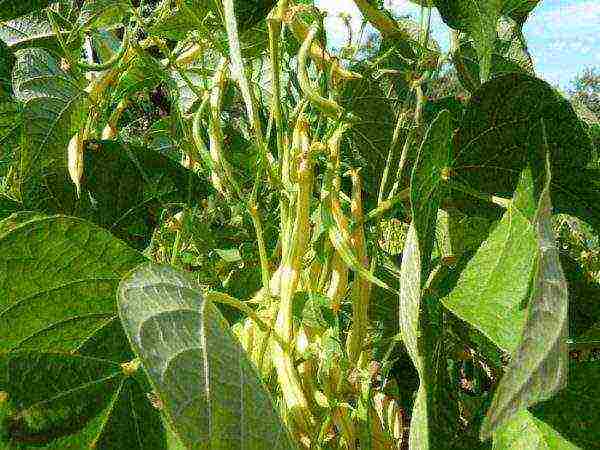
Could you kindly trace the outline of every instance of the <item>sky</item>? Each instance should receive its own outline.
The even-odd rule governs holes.
[[[530,52],[534,60],[537,76],[566,90],[571,86],[571,81],[587,67],[600,67],[600,0],[542,0],[524,25],[524,32]],[[346,40],[346,29],[342,21],[338,16],[340,12],[350,13],[352,19],[351,23],[356,36],[361,24],[361,15],[352,0],[315,0],[315,4],[329,13],[326,19],[328,34],[328,41],[331,47],[340,47]],[[432,35],[440,44],[444,50],[448,49],[449,41],[447,28],[434,7],[432,11]],[[384,0],[387,7],[399,14],[410,14],[413,19],[419,20],[420,6],[411,3],[407,0]]]

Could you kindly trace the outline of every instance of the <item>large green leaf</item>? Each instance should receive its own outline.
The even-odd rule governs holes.
[[[126,14],[131,12],[131,5],[129,1],[125,0],[86,0],[80,11],[80,15],[78,19],[78,24],[82,30],[87,31],[91,29],[108,28],[116,26],[122,21]]]
[[[12,101],[8,101],[0,103],[0,144],[6,142],[10,137],[14,135],[15,131],[19,129],[22,123],[22,108],[19,103]]]
[[[10,100],[4,101],[0,100],[0,178],[5,177],[10,167],[14,167],[14,163],[17,155],[20,143],[23,120],[23,109],[20,103]]]
[[[4,22],[0,21],[0,40],[4,41],[7,46],[13,50],[23,49],[29,47],[42,47],[50,49],[58,49],[56,35],[53,30],[50,22],[45,14],[37,12],[16,19]]]
[[[480,78],[482,82],[487,81],[490,74],[492,53],[496,36],[496,28],[502,8],[503,0],[433,0],[440,13],[444,22],[452,28],[468,32],[474,40],[474,44],[480,61]]]
[[[498,23],[497,32],[498,36],[495,42],[491,57],[490,77],[495,78],[513,72],[524,72],[534,76],[534,69],[527,49],[521,38],[522,32],[517,24],[509,18],[502,17]],[[470,91],[476,90],[481,84],[479,76],[480,67],[474,41],[466,36],[460,35],[458,52],[454,54],[454,61],[461,84]]]
[[[17,98],[25,103],[23,131],[27,137],[24,141],[20,155],[21,159],[19,168],[22,187],[21,195],[25,208],[46,211],[68,211],[66,205],[57,205],[57,199],[45,185],[52,179],[66,180],[68,178],[66,150],[71,137],[82,128],[89,101],[87,95],[83,89],[80,82],[61,69],[59,61],[46,51],[38,48],[29,48],[16,52],[17,62],[13,74],[13,87]]]
[[[121,282],[118,295],[120,316],[132,344],[160,397],[165,407],[165,412],[183,443],[194,449],[290,449],[294,446],[286,429],[274,408],[268,392],[262,384],[254,367],[229,329],[222,315],[214,305],[206,302],[199,287],[173,268],[152,264],[143,264],[126,276]]]
[[[84,176],[82,183],[82,196],[73,207],[72,214],[85,218],[109,230],[118,237],[127,241],[136,248],[145,248],[150,240],[160,207],[166,203],[195,203],[206,197],[209,184],[194,173],[154,150],[134,145],[110,141],[92,141],[86,146]],[[60,196],[68,196],[74,199],[68,179]],[[60,188],[58,179],[55,184],[57,193]],[[68,197],[62,203],[68,203]]]
[[[0,21],[4,21],[9,20],[34,12],[38,11],[46,7],[50,4],[55,2],[57,0],[0,0]]]
[[[569,382],[565,389],[560,392],[551,399],[539,404],[529,410],[538,419],[550,426],[571,442],[583,450],[600,448],[600,430],[596,425],[600,419],[600,363],[596,361],[580,362],[571,361],[568,378]]]
[[[537,247],[532,219],[535,212],[535,203],[533,199],[531,171],[525,171],[518,187],[513,201],[504,214],[502,219],[492,231],[462,272],[455,288],[443,301],[444,305],[456,315],[479,330],[504,351],[511,352],[516,349],[525,319],[525,312],[522,307],[522,303],[527,297]]]
[[[505,426],[494,435],[493,450],[517,449],[522,450],[578,450],[580,448],[568,441],[549,425],[533,416],[528,410],[520,410],[512,419],[507,422]]]
[[[481,431],[482,438],[487,438],[519,410],[526,408],[549,398],[555,393],[566,386],[568,355],[567,341],[568,329],[568,288],[559,258],[559,254],[554,238],[551,220],[552,205],[550,198],[550,172],[548,163],[545,186],[541,194],[534,224],[536,228],[538,246],[536,268],[524,326],[519,345],[511,356],[511,360],[496,390]]]
[[[127,376],[117,362],[92,357],[53,352],[17,351],[5,355],[0,374],[0,388],[8,394],[10,412],[1,425],[5,439],[3,448],[16,449],[23,445],[56,450],[79,450],[85,448],[93,448],[107,450],[120,449],[144,450],[148,449],[167,450],[167,437],[158,412],[152,406],[145,393],[145,383],[139,383],[137,377]]]
[[[379,81],[373,78],[373,72],[366,66],[356,66],[351,68],[362,75],[361,79],[346,82],[340,98],[341,105],[348,111],[360,118],[359,122],[346,133],[347,138],[342,142],[342,153],[351,157],[349,164],[354,167],[361,167],[366,191],[372,201],[376,201],[381,175],[385,167],[394,129],[394,114],[393,103],[385,94]],[[394,156],[390,164],[390,175],[387,182],[392,179],[399,161],[401,150],[399,145],[395,149]]]
[[[153,24],[149,30],[150,34],[160,37],[177,40],[183,39],[189,31],[195,30],[199,28],[200,23],[204,23],[207,28],[214,30],[221,25],[214,19],[219,16],[207,17],[207,15],[215,4],[209,0],[185,0],[181,6],[173,9],[168,3],[164,3],[157,8],[153,15]]]
[[[514,20],[519,24],[522,25],[525,21],[529,15],[537,6],[541,0],[504,0],[503,4],[502,13],[510,17]]]
[[[528,410],[521,410],[494,434],[494,450],[514,449],[535,450],[563,450],[579,449],[583,450],[600,448],[600,430],[595,425],[600,419],[600,409],[599,405],[600,393],[600,367],[597,361],[583,362],[571,361],[569,371],[569,382],[566,388],[550,400],[544,402]]]
[[[0,38],[0,102],[8,98],[12,95],[12,71],[15,60],[12,50]]]
[[[159,83],[167,81],[167,73],[160,65],[156,59],[142,53],[137,56],[129,65],[125,71],[121,74],[116,84],[113,96],[118,99],[130,96],[138,92],[144,91],[148,91],[155,88]]]
[[[2,220],[21,209],[21,204],[3,194],[0,194],[0,220]]]
[[[420,383],[411,418],[410,448],[434,449],[439,447],[445,438],[441,432],[440,413],[443,407],[439,404],[438,366],[439,361],[441,316],[437,299],[421,290],[430,272],[430,260],[435,226],[441,193],[442,171],[449,163],[451,137],[450,120],[450,113],[446,110],[440,112],[427,131],[422,144],[413,170],[411,182],[411,202],[413,219],[409,228],[403,252],[400,276],[399,322],[405,346],[419,374]]]
[[[429,127],[421,145],[412,173],[410,195],[412,216],[419,242],[423,275],[427,275],[429,271],[429,261],[432,248],[435,225],[441,197],[441,190],[444,183],[442,179],[442,172],[449,167],[451,159],[451,147],[452,131],[450,127],[451,115],[448,110],[442,110],[432,122]]]
[[[530,159],[543,159],[544,141],[539,120],[544,119],[551,159],[553,179],[551,192],[555,208],[560,212],[573,213],[596,226],[600,225],[597,202],[598,194],[589,183],[594,177],[581,177],[592,155],[592,143],[584,125],[579,119],[568,101],[545,82],[525,74],[514,73],[496,78],[481,86],[471,98],[455,141],[454,169],[459,180],[478,191],[507,197],[511,197],[518,182],[520,172]]]
[[[29,213],[11,216],[0,223],[0,352],[20,348],[51,349],[58,351],[72,351],[116,317],[114,297],[117,285],[122,275],[144,259],[141,254],[131,249],[104,230],[81,219],[62,216],[42,216]]]

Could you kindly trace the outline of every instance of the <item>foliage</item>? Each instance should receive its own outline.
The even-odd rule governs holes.
[[[600,276],[597,75],[591,70],[580,77],[569,99],[537,76],[521,29],[538,0],[413,0],[422,7],[421,23],[391,14],[382,1],[354,0],[377,37],[361,48],[351,38],[339,55],[327,51],[321,13],[311,1],[185,0],[139,1],[75,0],[0,2],[0,441],[2,449],[267,449],[588,449],[597,446],[599,311]],[[437,8],[453,37],[448,54],[428,35],[432,7]]]

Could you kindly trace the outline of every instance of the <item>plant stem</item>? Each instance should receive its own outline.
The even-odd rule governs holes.
[[[492,203],[500,207],[505,209],[509,208],[512,203],[511,199],[508,199],[490,194],[479,192],[457,181],[450,179],[448,182],[450,188],[467,194],[471,196],[479,199],[484,201]]]
[[[257,240],[260,258],[263,288],[268,296],[270,293],[269,285],[270,281],[270,272],[263,230],[262,223],[258,210],[257,201],[257,194],[258,188],[262,174],[260,169],[257,172],[254,186],[250,201],[248,205],[248,210],[252,220]]]
[[[280,0],[276,8],[274,8],[267,21],[269,36],[269,46],[271,62],[271,74],[273,85],[273,91],[271,104],[275,122],[276,130],[277,149],[280,166],[280,173],[284,190],[289,186],[289,172],[290,150],[287,140],[284,136],[285,127],[281,105],[282,104],[281,93],[279,46],[279,41],[281,34],[283,13],[287,8],[288,0]],[[290,210],[290,203],[288,197],[283,193],[280,197],[280,212],[282,224],[287,224],[289,220]],[[284,227],[281,227],[280,239],[285,231]]]
[[[248,118],[250,122],[256,144],[260,152],[263,164],[265,164],[271,182],[276,183],[277,177],[274,171],[274,157],[269,151],[264,137],[260,120],[258,113],[258,107],[246,75],[242,57],[233,0],[222,0],[223,8],[225,19],[225,26],[227,31],[231,61],[232,65],[231,69],[233,77],[236,81],[240,89],[245,105]]]
[[[327,116],[335,120],[340,119],[344,113],[344,109],[333,100],[322,97],[316,88],[313,87],[308,76],[308,60],[309,50],[313,43],[320,28],[317,20],[310,28],[306,38],[301,47],[298,54],[298,79],[304,96],[318,109]]]

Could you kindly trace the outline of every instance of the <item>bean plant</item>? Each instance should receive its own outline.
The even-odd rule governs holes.
[[[589,133],[599,122],[591,111],[583,111],[537,75],[522,29],[539,0],[411,0],[421,6],[418,20],[394,16],[380,1],[353,0],[365,19],[359,34],[370,28],[379,34],[369,47],[354,34],[335,52],[327,42],[323,13],[310,1],[278,0],[0,0],[0,442],[3,449],[411,449],[597,449],[599,393],[598,234],[600,228],[598,155]],[[447,53],[430,35],[432,9],[436,8],[447,26],[451,44]],[[442,86],[450,69],[459,87]]]

